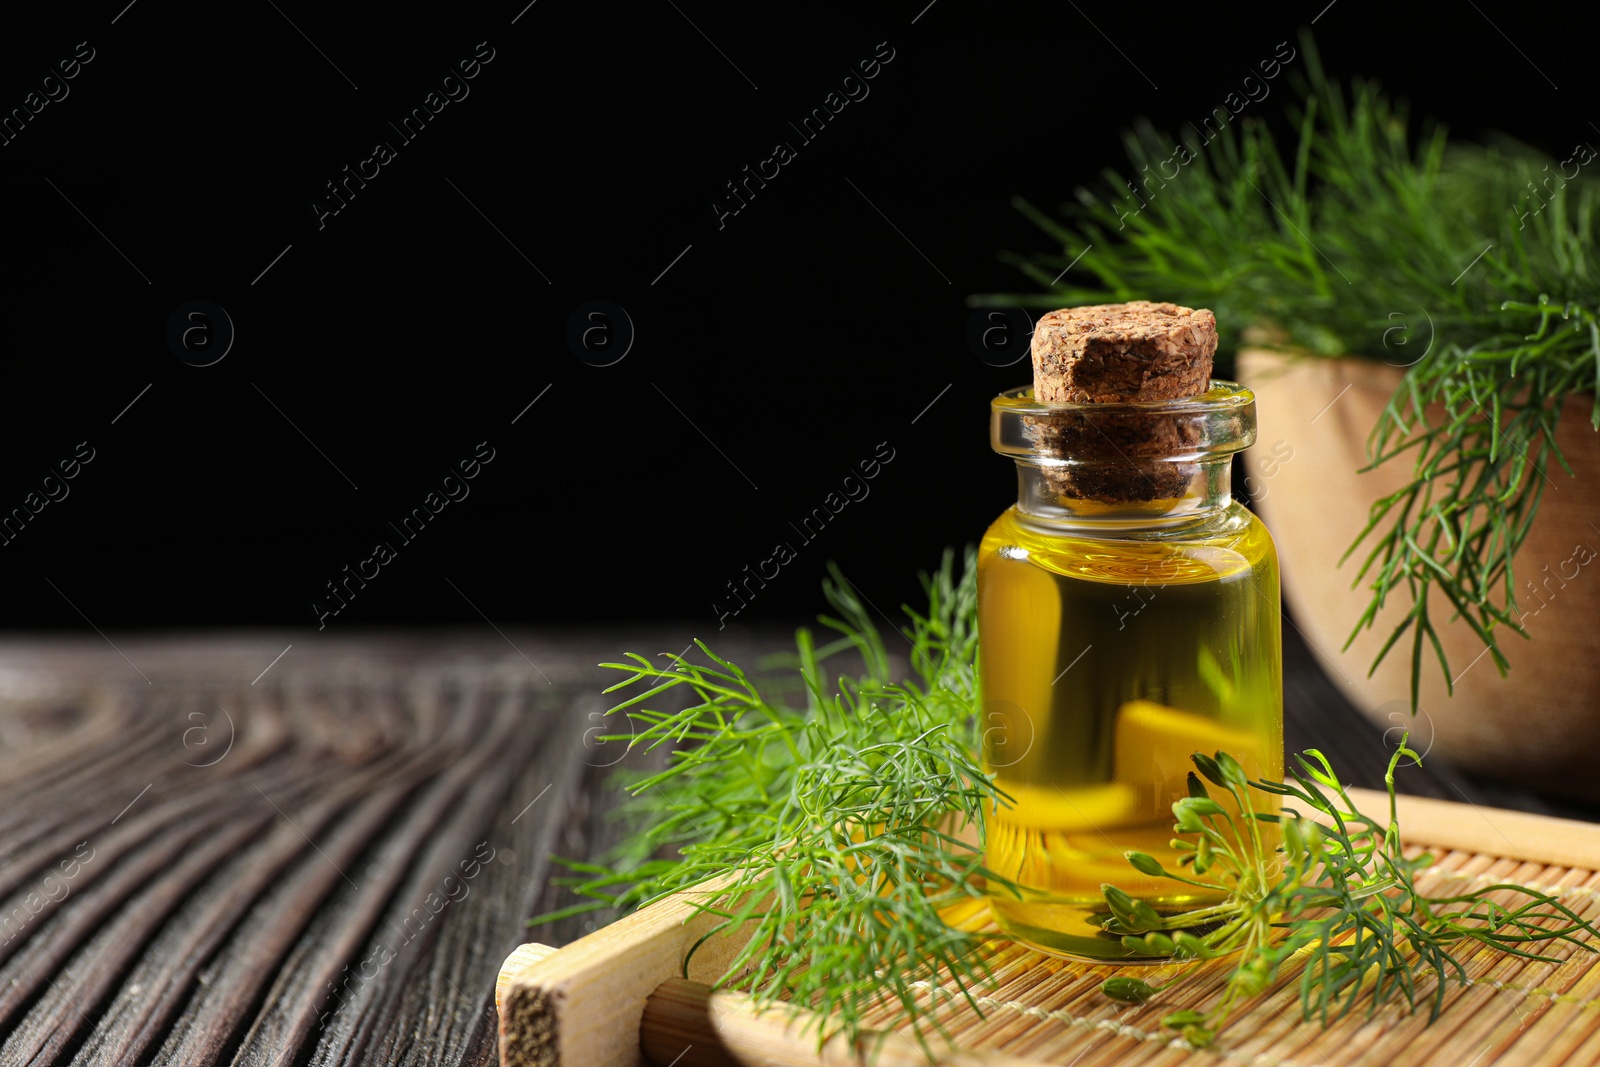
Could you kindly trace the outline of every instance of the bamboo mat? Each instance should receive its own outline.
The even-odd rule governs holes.
[[[996,951],[993,981],[971,1005],[952,987],[927,987],[923,1005],[933,1003],[955,1046],[939,1061],[970,1067],[1163,1067],[1249,1064],[1253,1067],[1302,1067],[1346,1065],[1477,1067],[1600,1063],[1600,955],[1560,943],[1546,951],[1560,962],[1540,962],[1467,946],[1458,950],[1468,981],[1448,981],[1442,1015],[1429,1026],[1426,1000],[1436,989],[1431,980],[1418,983],[1418,1013],[1392,1005],[1369,1017],[1370,997],[1327,1026],[1300,1018],[1299,962],[1292,962],[1265,996],[1241,1006],[1208,1050],[1192,1049],[1160,1026],[1160,1018],[1181,1008],[1206,1009],[1220,997],[1229,962],[1098,966],[1056,959],[1012,944]],[[746,998],[673,979],[659,989],[650,985],[669,973],[651,971],[655,961],[693,943],[701,927],[682,903],[668,900],[657,917],[647,909],[560,952],[536,952],[502,975],[501,1058],[506,1067],[611,1067],[639,1062],[633,1052],[617,1043],[595,1042],[596,1028],[639,1026],[644,1059],[656,1067],[743,1064],[784,1067],[858,1062],[849,1050],[831,1047],[819,1056],[815,1039],[779,1013],[756,1014]],[[1412,855],[1426,848],[1439,858],[1417,881],[1424,892],[1437,897],[1507,881],[1543,889],[1592,922],[1600,918],[1600,825],[1402,796],[1400,821]],[[1181,980],[1143,1006],[1120,1005],[1098,992],[1102,981],[1120,973],[1158,984],[1181,973]],[[888,1044],[882,1067],[927,1062],[907,1041]],[[868,1016],[868,1027],[894,1031],[900,1021],[892,1011]],[[1377,810],[1383,797],[1357,792],[1363,810]],[[643,988],[642,1013],[629,1015],[631,991]],[[993,930],[982,914],[960,925]],[[714,969],[716,944],[709,943],[714,959],[700,966],[702,981]],[[578,1022],[579,1011],[598,1016]]]
[[[1081,965],[1013,947],[995,959],[995,989],[976,999],[983,1016],[945,989],[951,1005],[938,1013],[962,1050],[999,1052],[1036,1063],[1099,1067],[1170,1064],[1249,1064],[1255,1067],[1304,1067],[1343,1064],[1535,1065],[1600,1062],[1600,1013],[1594,1009],[1600,989],[1600,956],[1565,944],[1547,954],[1563,958],[1561,963],[1538,963],[1487,950],[1459,953],[1468,973],[1468,983],[1447,982],[1446,1006],[1431,1026],[1425,1001],[1435,993],[1432,981],[1419,984],[1420,1012],[1408,1016],[1401,1006],[1390,1006],[1369,1019],[1367,1000],[1327,1027],[1301,1020],[1298,982],[1304,966],[1293,964],[1265,996],[1238,1011],[1208,1050],[1190,1050],[1159,1024],[1163,1015],[1185,1008],[1205,1010],[1221,997],[1228,961],[1116,968]],[[1592,921],[1600,916],[1600,879],[1593,870],[1550,866],[1454,849],[1443,854],[1437,868],[1418,881],[1426,893],[1443,895],[1507,881],[1540,887]],[[1098,992],[1101,981],[1116,974],[1130,974],[1157,984],[1181,973],[1182,980],[1142,1007],[1118,1004]],[[891,1027],[894,1020],[880,1015],[872,1024]],[[1512,894],[1495,894],[1502,903],[1515,904]]]

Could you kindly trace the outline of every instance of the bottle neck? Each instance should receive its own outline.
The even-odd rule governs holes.
[[[1220,516],[1233,502],[1231,490],[1231,453],[1162,464],[1153,469],[1140,462],[1139,467],[1152,499],[1110,502],[1090,497],[1076,497],[1059,492],[1064,480],[1075,478],[1081,482],[1094,473],[1088,470],[1065,475],[1063,468],[1071,465],[1019,459],[1017,511],[1035,526],[1063,531],[1121,533],[1188,525]]]
[[[1231,505],[1231,457],[1255,440],[1254,395],[1234,383],[1214,379],[1206,393],[1174,401],[1043,405],[1033,401],[1028,388],[1004,392],[991,403],[991,441],[996,451],[1013,459],[1019,468],[1017,514],[1037,528],[1114,533],[1186,527],[1221,516]]]

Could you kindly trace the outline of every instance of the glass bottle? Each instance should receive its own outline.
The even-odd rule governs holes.
[[[1099,929],[1107,913],[1099,887],[1110,881],[1164,914],[1218,903],[1204,890],[1138,873],[1125,860],[1125,850],[1142,850],[1176,871],[1182,854],[1173,849],[1172,802],[1186,795],[1191,752],[1230,751],[1252,779],[1281,778],[1283,769],[1280,592],[1275,548],[1262,522],[1230,496],[1231,457],[1255,439],[1254,395],[1235,383],[1213,380],[1207,393],[1175,401],[1042,405],[1027,387],[1006,392],[992,401],[992,446],[1018,464],[1019,500],[988,529],[979,552],[979,660],[983,698],[985,767],[1012,801],[992,811],[987,830],[987,864],[1019,886],[1023,897],[992,888],[989,901],[997,924],[1011,936],[1052,954],[1097,960],[1130,959],[1119,938]],[[1277,848],[1276,826],[1262,823],[1267,851]],[[1256,793],[1257,811],[1277,810],[1264,794]]]

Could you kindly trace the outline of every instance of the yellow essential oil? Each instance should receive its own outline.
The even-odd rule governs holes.
[[[1172,803],[1186,795],[1191,752],[1229,751],[1252,779],[1282,777],[1281,621],[1276,553],[1264,525],[1228,495],[1228,460],[1253,437],[1253,398],[1244,390],[1219,383],[1171,417],[1194,427],[1159,482],[1188,486],[1176,497],[1113,503],[1062,497],[1060,470],[1037,464],[1038,454],[1000,424],[1018,416],[1019,391],[996,402],[996,447],[1018,459],[1023,474],[1021,499],[986,532],[979,554],[979,637],[986,768],[1009,799],[989,814],[986,865],[1018,885],[1022,897],[994,888],[989,899],[996,923],[1011,936],[1051,953],[1098,960],[1130,959],[1119,938],[1099,929],[1107,915],[1100,885],[1111,882],[1165,914],[1221,902],[1200,888],[1140,874],[1123,854],[1138,849],[1177,871],[1184,853],[1172,848]],[[1266,850],[1277,847],[1276,826],[1260,824]],[[1259,811],[1277,810],[1265,794],[1251,796]],[[1168,459],[1146,456],[1130,461],[1146,465]],[[1110,483],[1101,473],[1093,481],[1102,493]],[[1204,408],[1221,403],[1229,418]]]

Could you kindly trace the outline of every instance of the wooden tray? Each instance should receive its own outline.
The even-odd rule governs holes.
[[[1470,981],[1449,983],[1444,1014],[1428,1027],[1426,1009],[1410,1016],[1391,1006],[1369,1021],[1362,1006],[1327,1028],[1299,1019],[1298,967],[1290,967],[1270,993],[1234,1015],[1210,1050],[1191,1050],[1158,1025],[1160,1017],[1179,1008],[1206,1006],[1221,992],[1226,960],[1184,965],[1187,977],[1145,1006],[1122,1006],[1098,993],[1099,983],[1120,971],[1154,981],[1174,965],[1099,966],[1061,960],[1015,946],[1000,950],[981,1016],[956,997],[939,1010],[960,1047],[937,1061],[950,1067],[1132,1067],[1145,1065],[1307,1067],[1316,1064],[1438,1065],[1442,1067],[1600,1063],[1600,955],[1560,944],[1547,953],[1564,958],[1560,964],[1532,962],[1495,952],[1460,953]],[[525,944],[509,957],[497,983],[501,1067],[705,1067],[731,1065],[794,1067],[859,1063],[855,1051],[838,1043],[818,1052],[814,1029],[803,1034],[788,1012],[755,1013],[748,998],[701,984],[718,976],[739,946],[732,936],[713,939],[695,953],[683,978],[683,957],[715,920],[698,914],[680,893],[559,949]],[[1407,844],[1440,857],[1418,882],[1428,892],[1508,881],[1542,888],[1591,921],[1600,911],[1600,825],[1402,795],[1398,812]],[[893,1033],[875,1061],[882,1067],[925,1067],[929,1060],[907,1038]],[[1385,795],[1351,790],[1362,811],[1384,811]],[[893,1031],[895,1019],[885,1016],[872,1024]]]

